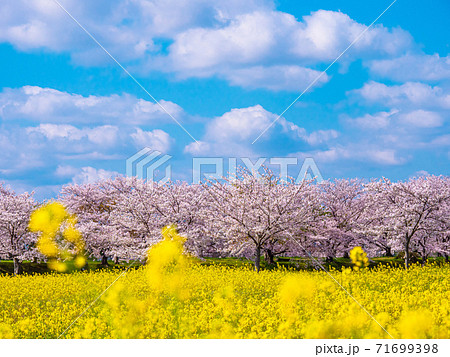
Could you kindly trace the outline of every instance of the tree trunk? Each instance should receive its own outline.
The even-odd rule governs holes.
[[[108,266],[108,257],[106,255],[102,254],[101,263],[102,266]]]
[[[449,260],[450,256],[447,254],[445,254],[445,260],[448,264],[450,260],[450,258]]]
[[[422,258],[421,266],[424,267],[426,265],[428,258],[426,255],[423,255]]]
[[[343,258],[347,259],[351,258],[349,256],[349,252],[347,251],[345,251],[343,257]]]
[[[334,259],[333,256],[327,256],[325,260],[327,263],[332,263]]]
[[[405,247],[405,269],[407,269],[409,268],[410,258],[409,244],[410,242],[409,238],[406,238]]]
[[[255,269],[259,274],[260,268],[260,264],[261,252],[261,248],[258,246],[257,245],[255,252]]]
[[[114,264],[119,264],[119,258],[120,257],[116,256],[114,262],[116,263]]]
[[[267,249],[265,252],[265,257],[266,261],[269,265],[273,265],[275,264],[274,259],[274,255],[272,251],[270,250],[272,249]]]
[[[18,258],[14,257],[13,259],[14,265],[14,275],[18,275],[22,273],[22,268],[21,263]]]
[[[392,251],[391,247],[386,247],[385,250],[385,256],[388,257],[393,257]]]

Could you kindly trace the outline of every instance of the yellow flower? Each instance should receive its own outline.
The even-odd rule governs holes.
[[[316,289],[316,282],[312,279],[308,277],[298,274],[294,274],[286,277],[281,285],[279,293],[280,303],[290,305],[295,304],[300,300],[305,299],[310,299],[314,296]]]
[[[85,259],[82,255],[84,247],[84,242],[81,234],[75,227],[77,220],[75,216],[68,213],[63,205],[57,202],[53,202],[45,205],[34,211],[31,216],[29,226],[30,231],[39,233],[39,238],[37,243],[37,247],[40,252],[48,258],[51,258],[48,264],[49,268],[61,272],[66,272],[68,269],[67,265],[61,261],[69,261],[75,259],[74,266],[81,267],[85,265]],[[62,249],[61,244],[63,240],[71,244],[71,248],[67,249]]]
[[[432,334],[433,321],[431,312],[426,310],[422,310],[418,311],[407,311],[403,313],[399,321],[398,325],[398,329],[402,338],[411,339],[422,339],[431,338]]]
[[[366,253],[364,251],[361,247],[357,246],[352,249],[349,254],[353,264],[354,264],[354,268],[355,270],[359,270],[360,268],[367,267],[369,264],[369,260]]]
[[[86,262],[86,258],[84,256],[80,256],[80,255],[76,257],[74,261],[74,265],[78,268],[81,268],[85,266],[87,261]]]

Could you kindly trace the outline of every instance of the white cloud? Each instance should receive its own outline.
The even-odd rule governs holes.
[[[284,33],[291,32],[296,26],[295,18],[291,15],[279,12],[254,11],[256,12],[238,15],[224,26],[216,28],[196,28],[188,30],[176,36],[173,43],[169,48],[169,59],[174,70],[180,72],[182,76],[201,76],[206,74],[215,73],[224,65],[232,65],[257,63],[261,58],[277,56],[273,51],[278,42],[278,37]]]
[[[171,120],[169,116],[156,104],[128,94],[104,96],[84,96],[77,94],[73,94],[49,88],[43,88],[35,86],[26,86],[16,89],[6,88],[0,94],[0,117],[4,120],[14,120],[23,119],[31,121],[50,123],[73,123],[87,124],[100,123],[145,124]],[[161,100],[161,104],[172,116],[179,117],[183,111],[178,105],[172,102]]]
[[[280,66],[259,66],[237,69],[224,74],[224,77],[233,85],[252,89],[263,88],[275,91],[287,90],[288,91],[302,91],[312,82],[320,76],[321,72],[304,67],[288,65],[282,65]],[[317,81],[315,85],[316,86],[326,83],[329,79],[329,75],[323,74]]]
[[[417,150],[432,149],[436,147],[435,141],[443,132],[448,132],[448,121],[446,121],[450,107],[450,95],[446,87],[434,86],[417,82],[409,82],[399,85],[388,85],[378,82],[370,81],[360,89],[349,92],[351,100],[360,105],[362,102],[380,107],[394,108],[389,111],[381,111],[352,119],[348,118],[343,121],[364,130],[364,132],[348,132],[345,137],[350,138],[358,138],[358,145],[372,148],[370,155],[373,159],[388,164],[402,164]]]
[[[251,157],[255,156],[255,148],[251,143],[254,139],[266,129],[278,116],[266,110],[261,105],[257,105],[246,108],[238,108],[232,109],[221,116],[213,119],[207,124],[204,137],[197,143],[192,143],[184,147],[184,152],[196,155],[203,155],[207,156],[214,155],[224,155],[244,157]],[[266,139],[273,128],[271,128],[260,138],[260,143]]]
[[[44,135],[48,140],[63,139],[70,141],[77,141],[82,139],[86,139],[95,144],[102,146],[111,146],[117,143],[118,138],[119,128],[115,126],[105,125],[92,128],[85,128],[79,129],[71,125],[63,124],[60,125],[56,124],[41,124],[37,127],[30,127],[26,128],[27,133],[31,133],[35,132]]]
[[[308,134],[305,128],[300,127],[297,125],[284,119],[283,117],[278,120],[278,124],[282,127],[284,132],[290,133],[294,133],[294,138],[299,138],[304,141],[311,145],[317,145],[337,138],[339,135],[338,131],[332,129],[328,130],[318,130]]]
[[[187,153],[194,155],[206,155],[210,152],[211,148],[211,146],[209,143],[201,141],[197,141],[187,145],[184,149],[184,152]]]
[[[46,162],[45,157],[42,157],[41,153],[46,150],[45,145],[41,142],[32,137],[30,138],[23,129],[9,128],[2,126],[0,132],[0,172],[3,175],[14,175],[38,168],[46,167]]]
[[[43,135],[47,138],[51,140],[58,138],[64,138],[70,141],[75,140],[80,140],[84,135],[83,131],[71,125],[44,124],[40,124],[38,127],[30,127],[26,128],[27,133],[37,132]]]
[[[194,28],[178,34],[169,48],[168,57],[158,58],[161,64],[154,67],[164,71],[176,72],[179,78],[217,76],[226,80],[232,84],[250,88],[264,88],[272,90],[290,90],[297,91],[304,88],[319,72],[305,66],[333,60],[367,27],[356,22],[345,14],[339,12],[320,10],[303,17],[303,21],[297,21],[292,15],[277,11],[264,10],[238,15],[232,20],[214,28]],[[346,55],[346,61],[352,61],[357,58],[370,58],[374,56],[390,56],[399,54],[412,44],[411,36],[405,31],[398,29],[390,30],[380,25],[371,29],[355,44],[351,55]],[[302,66],[288,64],[293,62],[302,64]],[[321,82],[326,82],[328,78],[324,76]]]
[[[391,116],[399,112],[394,109],[389,112],[380,112],[373,114],[366,114],[363,116],[352,119],[347,119],[346,121],[353,125],[357,126],[364,129],[379,129],[388,127],[391,122]]]
[[[184,147],[184,152],[196,155],[227,155],[243,157],[251,157],[255,156],[256,146],[251,144],[260,134],[264,133],[257,142],[262,143],[273,135],[277,136],[280,135],[293,142],[297,142],[301,141],[313,146],[326,143],[337,138],[340,134],[335,130],[319,130],[309,133],[304,129],[289,121],[284,118],[277,119],[279,115],[269,112],[260,105],[250,107],[233,109],[219,117],[217,117],[207,124],[206,132],[202,140],[197,143],[192,143]]]
[[[392,79],[398,81],[435,81],[439,80],[450,79],[450,56],[440,57],[439,54],[430,55],[422,54],[409,54],[397,58],[376,60],[372,61],[367,64],[372,74],[385,78]]]
[[[130,135],[132,138],[137,149],[141,149],[146,147],[166,153],[170,150],[171,146],[172,140],[169,134],[160,129],[156,129],[152,131],[144,131],[140,128],[136,128],[136,132]]]
[[[431,174],[428,171],[424,170],[418,170],[420,171],[416,171],[411,177],[419,177],[424,176],[428,176]]]
[[[351,156],[351,152],[343,147],[332,147],[325,150],[318,150],[306,152],[301,152],[290,155],[292,156],[296,156],[304,159],[308,157],[312,157],[319,163],[326,163],[339,161],[347,159]]]
[[[432,140],[431,145],[436,146],[450,146],[450,134],[444,134],[446,135],[442,135],[438,136]]]
[[[68,165],[58,165],[56,169],[55,174],[58,177],[64,177],[62,178],[72,177],[79,173],[80,170],[78,168]]]
[[[188,29],[198,27],[213,27],[228,21],[240,14],[260,9],[270,9],[274,4],[270,1],[258,0],[242,2],[237,0],[123,0],[114,1],[106,0],[86,1],[60,0],[61,4],[76,18],[120,61],[140,60],[144,62],[161,48],[154,41],[160,38],[171,38]],[[103,65],[109,63],[109,59],[102,51],[64,12],[55,2],[44,0],[37,0],[30,2],[26,0],[3,0],[0,6],[0,41],[9,42],[21,50],[30,50],[44,48],[57,52],[70,52],[75,63],[87,65]]]
[[[291,14],[275,10],[275,1],[203,0],[98,0],[94,2],[69,0],[61,1],[69,12],[82,23],[105,48],[123,64],[131,65],[137,70],[143,73],[154,70],[173,73],[179,78],[219,76],[233,84],[250,88],[298,91],[315,70],[307,67],[334,60],[366,27],[340,12],[323,10],[314,11],[298,20]],[[55,3],[43,0],[30,2],[25,0],[3,0],[0,6],[0,42],[9,42],[21,50],[28,51],[42,48],[59,53],[69,53],[74,63],[88,66],[111,65],[110,59]],[[361,58],[367,60],[401,55],[413,47],[413,41],[408,32],[398,28],[390,29],[379,24],[367,31],[342,60],[349,62]],[[280,75],[280,84],[275,83],[276,76]],[[261,72],[261,67],[267,69],[267,73]],[[160,43],[172,43],[167,46]]]
[[[320,10],[303,17],[303,21],[297,21],[292,15],[277,11],[260,11],[239,15],[223,27],[213,28],[195,28],[182,33],[175,37],[175,41],[170,47],[170,53],[169,57],[175,70],[189,69],[199,76],[220,65],[259,63],[261,59],[279,62],[290,60],[302,61],[306,63],[329,61],[334,59],[367,27],[354,21],[347,15],[340,12]],[[411,45],[411,36],[406,32],[398,29],[391,31],[381,25],[367,31],[365,35],[354,46],[354,52],[360,54],[397,54]]]
[[[216,118],[208,124],[205,137],[208,141],[229,142],[234,140],[243,141],[251,141],[271,124],[277,117],[276,115],[267,111],[260,105],[246,108],[232,109],[220,117]]]
[[[405,158],[399,156],[399,153],[394,149],[383,149],[377,148],[373,145],[367,148],[367,144],[355,143],[331,147],[327,149],[296,153],[291,156],[296,156],[301,158],[312,157],[319,163],[342,163],[352,161],[384,165],[392,166],[396,165],[400,165],[407,161]]]
[[[72,182],[76,184],[81,184],[92,183],[97,181],[115,177],[120,174],[114,171],[110,171],[102,169],[98,169],[91,167],[82,167],[80,172],[72,178]]]
[[[387,150],[370,150],[365,153],[366,154],[368,158],[377,163],[378,163],[386,165],[397,165],[402,164],[405,160],[401,158],[398,157],[396,152],[397,151],[389,149],[385,149]]]
[[[111,154],[94,151],[85,152],[81,153],[77,153],[76,151],[72,151],[65,154],[63,153],[58,153],[57,159],[64,162],[69,160],[76,161],[74,160],[89,161],[111,161],[124,160],[127,158],[122,154]]]
[[[423,83],[415,82],[409,82],[399,85],[394,85],[390,86],[385,84],[373,81],[369,81],[360,89],[349,92],[349,94],[355,94],[370,103],[376,103],[388,106],[397,106],[401,105],[411,107],[436,107],[444,109],[450,109],[450,95],[442,88],[438,86],[431,86]]]
[[[356,22],[344,13],[324,10],[319,10],[308,16],[303,16],[303,21],[293,34],[295,46],[292,47],[292,51],[300,58],[307,58],[323,61],[329,61],[333,60],[356,38],[366,29],[365,25]],[[395,29],[391,30],[379,25],[368,30],[353,46],[352,52],[358,56],[363,54],[368,55],[378,54],[391,55],[399,53],[404,49],[410,47],[412,42],[412,38],[407,32],[400,29]]]
[[[88,129],[84,129],[89,140],[94,143],[101,146],[111,146],[117,143],[118,136],[119,132],[119,128],[115,126],[106,125]]]
[[[442,117],[438,113],[419,109],[411,112],[399,115],[399,120],[403,123],[407,125],[411,125],[415,127],[424,128],[428,128],[439,127],[443,125],[444,121]]]
[[[384,129],[389,128],[391,131],[401,129],[403,132],[417,128],[430,128],[439,127],[444,124],[444,120],[440,114],[436,112],[419,109],[418,110],[406,111],[401,112],[397,109],[393,109],[389,112],[378,112],[374,114],[366,114],[363,116],[352,119],[348,118],[344,121],[350,124],[366,130],[379,129]]]

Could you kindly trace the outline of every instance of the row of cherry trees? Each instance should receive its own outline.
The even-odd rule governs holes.
[[[411,253],[420,254],[424,262],[431,254],[450,257],[450,177],[432,176],[415,178],[405,182],[392,182],[386,179],[368,182],[355,179],[342,179],[318,184],[306,180],[299,184],[281,180],[269,170],[256,174],[242,169],[236,178],[211,181],[198,185],[171,182],[164,184],[143,181],[133,177],[119,177],[90,184],[65,186],[57,199],[78,216],[78,228],[83,234],[89,255],[106,263],[107,259],[124,260],[142,260],[149,246],[161,239],[161,228],[170,224],[176,224],[180,232],[187,237],[186,246],[191,253],[199,257],[214,256],[243,256],[253,259],[257,271],[262,253],[270,263],[276,255],[301,256],[310,255],[331,258],[346,255],[353,246],[362,246],[370,256],[390,255],[397,252],[404,252],[406,267],[411,262]],[[40,205],[27,193],[18,195],[0,185],[0,258],[15,260],[18,273],[20,260],[29,259],[44,259],[35,248],[36,237],[27,230],[30,213]]]

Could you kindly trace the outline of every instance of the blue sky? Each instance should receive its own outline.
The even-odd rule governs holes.
[[[174,179],[191,180],[192,157],[297,157],[300,164],[305,157],[313,157],[324,177],[388,177],[396,180],[426,173],[448,175],[450,155],[450,83],[449,28],[450,4],[444,0],[426,2],[398,0],[313,87],[253,144],[252,143],[327,66],[389,5],[391,1],[320,1],[154,0],[81,1],[60,0],[61,4],[129,71],[198,142],[193,140],[52,0],[5,0],[0,5],[0,179],[18,191],[35,190],[38,198],[54,196],[63,184],[87,182],[125,172],[125,159],[146,146],[171,155]],[[295,176],[300,167],[292,167],[290,173]]]

